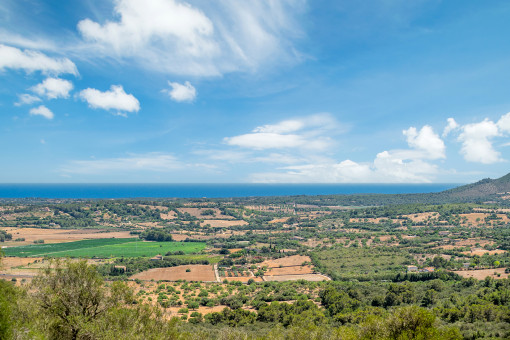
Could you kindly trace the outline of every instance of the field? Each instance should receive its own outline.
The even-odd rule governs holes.
[[[6,245],[12,246],[16,246],[28,244],[32,244],[36,240],[44,240],[45,243],[56,243],[77,241],[87,239],[118,238],[132,238],[133,236],[129,234],[129,231],[118,231],[110,232],[106,230],[98,229],[58,229],[36,228],[17,228],[9,227],[0,229],[12,234],[14,239],[24,238],[26,241],[18,242],[6,242]]]
[[[160,254],[164,254],[168,252],[182,251],[185,253],[197,252],[205,248],[205,243],[197,242],[147,242],[141,241],[135,238],[129,239],[106,239],[86,240],[56,244],[42,244],[14,247],[3,248],[6,256],[29,257],[41,256],[58,257],[80,257],[89,258],[93,257],[98,258],[121,257],[151,257]]]
[[[396,251],[374,249],[372,248],[350,247],[346,248],[342,247],[336,247],[325,250],[321,250],[314,253],[316,260],[314,263],[319,264],[324,272],[334,277],[345,279],[356,279],[383,278],[386,276],[393,276],[405,270],[405,264],[411,260],[409,255]]]
[[[481,280],[485,279],[487,277],[491,277],[495,279],[502,279],[509,278],[509,274],[505,272],[505,268],[496,268],[494,269],[483,269],[477,270],[459,271],[455,271],[455,274],[456,273],[463,277],[468,278],[472,277],[476,279]]]
[[[290,266],[299,266],[303,264],[305,262],[311,262],[311,258],[307,256],[297,255],[293,255],[295,256],[292,256],[276,259],[267,260],[261,263],[261,266],[266,266],[269,268],[285,267]]]
[[[216,281],[215,274],[212,265],[185,265],[166,268],[155,268],[133,275],[130,279],[137,279],[149,281],[152,280],[159,281],[157,280],[174,281],[180,280],[195,281],[206,281],[211,282]]]
[[[326,280],[327,281],[332,280],[328,277],[320,274],[303,274],[301,275],[287,275],[269,276],[265,276],[263,277],[264,281],[293,281],[297,280],[316,281],[322,281]]]

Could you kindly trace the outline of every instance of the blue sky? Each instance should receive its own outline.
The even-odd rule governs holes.
[[[0,4],[0,183],[39,182],[53,183],[148,182],[152,183],[273,182],[403,183],[442,182],[464,183],[488,177],[497,178],[509,172],[510,146],[510,4],[506,1],[334,1],[276,0],[270,1],[86,0],[78,1],[4,0]]]

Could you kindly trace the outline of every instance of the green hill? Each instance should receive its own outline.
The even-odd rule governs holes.
[[[438,193],[441,195],[454,200],[458,199],[471,201],[472,200],[500,200],[502,196],[506,196],[506,193],[510,192],[510,173],[500,178],[496,179],[485,178],[475,183],[465,185]]]

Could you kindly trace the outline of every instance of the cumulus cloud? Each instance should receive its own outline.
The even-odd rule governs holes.
[[[257,127],[251,133],[230,137],[224,138],[224,142],[229,145],[258,150],[267,149],[275,149],[298,148],[313,150],[324,150],[332,144],[330,136],[325,135],[325,131],[330,130],[338,125],[332,116],[328,114],[318,114],[314,115],[290,120],[286,120],[275,124],[265,125]]]
[[[18,102],[17,102],[13,105],[17,106],[33,104],[33,103],[42,101],[39,97],[29,94],[20,94],[22,95],[18,95]]]
[[[102,92],[96,89],[90,88],[81,91],[79,95],[82,100],[86,101],[91,108],[98,109],[98,108],[106,110],[115,110],[121,115],[127,112],[138,112],[140,108],[139,101],[131,94],[126,93],[121,85],[112,85],[109,91]]]
[[[426,125],[418,132],[415,127],[411,127],[408,129],[403,131],[403,133],[407,138],[407,142],[409,146],[424,153],[424,157],[431,159],[445,158],[445,145],[438,135],[433,131],[432,127]]]
[[[466,161],[488,164],[496,163],[502,160],[499,152],[494,149],[492,144],[491,139],[501,135],[497,124],[487,119],[481,122],[469,124],[462,126],[462,131],[458,138],[462,142],[461,153]],[[502,118],[503,120],[501,124],[506,127],[506,118]]]
[[[246,69],[255,69],[269,61],[291,62],[300,58],[293,46],[293,42],[300,34],[297,17],[304,9],[305,0],[279,0],[267,2],[240,2],[236,0],[225,0],[212,3],[202,2],[192,5],[185,1],[173,0],[153,0],[146,2],[135,0],[117,0],[114,8],[113,19],[102,23],[96,22],[90,19],[84,19],[78,23],[78,30],[84,39],[89,42],[96,51],[109,56],[134,59],[146,67],[175,74],[208,76]]]
[[[497,125],[500,131],[504,133],[510,133],[510,112],[500,117],[500,118],[497,123]]]
[[[60,74],[70,74],[77,75],[78,73],[76,66],[72,61],[66,58],[52,58],[42,53],[36,51],[28,50],[23,51],[17,48],[1,44],[0,45],[0,70],[9,69],[21,69],[28,73],[39,71],[45,74],[59,75]]]
[[[448,125],[444,128],[442,136],[443,138],[449,135],[449,133],[459,128],[459,124],[456,122],[454,118],[448,118],[447,121]]]
[[[166,89],[162,91],[168,94],[172,100],[179,102],[189,102],[193,101],[196,97],[196,89],[191,85],[189,81],[187,81],[183,84],[175,82],[168,82],[171,88],[172,89]]]
[[[40,96],[44,96],[49,99],[64,98],[69,98],[69,92],[73,89],[73,85],[70,81],[62,79],[56,78],[47,78],[41,83],[31,88],[32,91],[36,93]]]
[[[40,106],[36,108],[33,108],[29,111],[30,115],[38,115],[42,116],[47,119],[51,119],[50,120],[54,118],[54,114],[48,108],[43,105]]]
[[[101,174],[108,173],[141,171],[164,172],[170,171],[181,168],[182,164],[171,154],[161,153],[153,152],[155,153],[139,154],[133,154],[125,157],[90,160],[78,160],[72,161],[62,168],[62,172],[69,174]]]
[[[349,159],[337,162],[328,159],[318,162],[311,161],[307,164],[295,165],[279,168],[279,172],[254,173],[250,179],[255,182],[270,182],[351,183],[418,183],[429,182],[438,171],[437,166],[429,161],[445,158],[445,146],[443,142],[430,126],[424,126],[419,131],[413,127],[403,131],[410,149],[384,151],[377,154],[374,160],[370,162],[359,163]]]

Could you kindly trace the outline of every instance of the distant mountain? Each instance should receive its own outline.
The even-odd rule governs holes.
[[[445,198],[450,198],[455,201],[457,200],[468,201],[497,199],[495,200],[505,199],[510,191],[510,173],[500,178],[496,179],[485,178],[475,183],[465,185],[441,192],[439,195]]]

